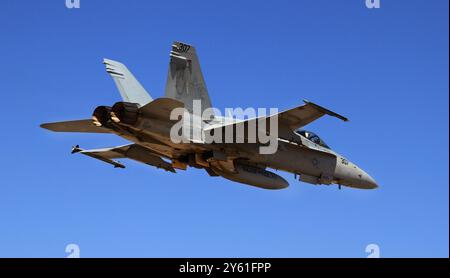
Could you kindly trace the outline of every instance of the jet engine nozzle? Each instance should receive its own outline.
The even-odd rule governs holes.
[[[100,106],[95,109],[93,114],[92,117],[93,123],[94,125],[99,127],[104,126],[107,124],[110,118],[110,113],[112,108],[107,106]]]
[[[121,102],[117,102],[112,108],[112,109],[110,113],[111,120],[117,123],[121,123],[131,125],[135,125],[139,118],[139,108],[140,108],[139,104],[133,103]]]

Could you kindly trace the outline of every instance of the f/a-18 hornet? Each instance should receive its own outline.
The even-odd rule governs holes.
[[[305,183],[345,186],[362,189],[373,189],[378,187],[377,183],[364,171],[346,158],[332,150],[317,134],[302,128],[325,115],[335,117],[344,121],[349,119],[306,100],[303,105],[281,112],[265,115],[238,119],[234,117],[217,115],[217,109],[213,109],[204,80],[195,48],[185,43],[174,42],[170,54],[170,62],[164,98],[153,99],[124,64],[105,58],[106,70],[114,81],[123,100],[111,106],[100,106],[96,108],[91,119],[42,124],[41,127],[56,132],[77,132],[115,134],[133,143],[122,146],[91,150],[84,150],[77,146],[73,147],[72,153],[80,153],[113,165],[118,168],[126,167],[114,159],[127,158],[174,173],[178,170],[185,170],[189,167],[204,169],[212,177],[222,177],[233,181],[266,189],[282,189],[289,186],[288,181],[267,168],[291,173]],[[212,136],[216,140],[206,140],[205,135]],[[197,131],[200,136],[190,136]],[[258,139],[265,136],[271,140]],[[266,150],[274,146],[273,152]],[[202,115],[208,110],[206,118]],[[174,132],[176,125],[180,130]],[[178,114],[173,111],[185,111]]]

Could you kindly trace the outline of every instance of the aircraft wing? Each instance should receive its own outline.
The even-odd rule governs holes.
[[[109,148],[93,150],[85,150],[81,149],[78,145],[72,148],[72,154],[76,153],[80,153],[87,156],[97,159],[112,165],[116,168],[124,168],[126,167],[122,164],[118,162],[113,160],[113,158],[124,158],[124,155],[120,153],[122,148],[123,149],[127,148],[128,146],[119,147],[113,148]]]
[[[166,170],[166,171],[175,172],[175,171],[171,164],[163,160],[163,159],[146,148],[136,144],[130,144],[128,145],[121,146],[110,148],[99,149],[89,150],[84,150],[77,146],[72,149],[72,153],[79,153],[102,161],[112,165],[116,168],[126,168],[123,164],[112,159],[123,158],[128,158],[152,166]]]
[[[251,119],[243,121],[236,121],[231,123],[218,126],[213,126],[204,130],[210,132],[214,129],[221,129],[234,125],[237,129],[240,125],[244,128],[240,130],[247,130],[250,124],[255,124],[257,127],[257,122],[266,120],[267,130],[270,126],[270,118],[277,116],[278,118],[278,128],[280,132],[290,131],[294,131],[297,129],[307,125],[325,115],[329,115],[340,119],[344,121],[348,121],[347,118],[318,105],[308,101],[304,100],[305,104],[279,113],[278,114]]]
[[[93,133],[110,133],[108,130],[102,127],[98,127],[96,126],[92,123],[92,119],[86,119],[84,120],[79,120],[62,122],[48,123],[42,124],[41,127],[48,130],[56,132],[72,132]]]
[[[344,121],[348,121],[347,118],[318,105],[308,101],[304,100],[305,104],[301,106],[282,112],[278,114],[279,122],[279,126],[288,126],[291,130],[295,130],[302,127],[307,125],[325,115],[329,115],[340,119]]]

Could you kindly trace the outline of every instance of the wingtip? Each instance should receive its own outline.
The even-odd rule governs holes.
[[[114,161],[118,164],[114,165],[114,168],[124,169],[127,167],[125,165],[118,163],[120,162]]]
[[[75,145],[77,146],[73,146],[71,152],[71,154],[73,154],[81,152],[82,150],[79,145]]]
[[[349,120],[348,118],[343,116],[328,109],[316,104],[305,99],[303,99],[303,102],[306,104],[308,104],[323,112],[324,113],[337,118],[340,119],[345,122],[349,122]]]
[[[52,131],[50,127],[50,123],[42,123],[44,124],[40,124],[39,128],[40,126],[40,128]]]

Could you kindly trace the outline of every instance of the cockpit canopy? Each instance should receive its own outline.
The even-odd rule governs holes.
[[[297,130],[296,133],[304,137],[312,142],[325,148],[330,149],[330,147],[316,134],[312,132],[304,130]]]

